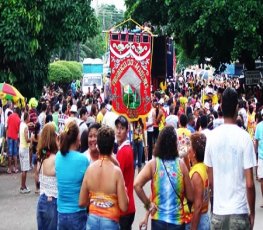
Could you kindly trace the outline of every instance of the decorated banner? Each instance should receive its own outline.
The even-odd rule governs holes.
[[[110,33],[110,57],[111,79],[112,104],[113,108],[117,113],[122,114],[129,118],[131,121],[147,115],[151,108],[151,35],[146,32],[132,34],[134,33],[123,33]]]

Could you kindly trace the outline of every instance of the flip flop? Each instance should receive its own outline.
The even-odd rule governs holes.
[[[11,174],[12,173],[11,170],[8,169],[7,172],[7,174]]]
[[[16,169],[12,171],[15,173],[18,173],[19,171],[20,170]]]

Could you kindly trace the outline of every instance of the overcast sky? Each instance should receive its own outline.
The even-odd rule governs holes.
[[[113,4],[117,7],[116,8],[120,9],[125,10],[124,0],[92,0],[91,6],[92,5],[94,7],[95,7],[97,3],[98,5],[105,4],[109,4],[109,5]]]

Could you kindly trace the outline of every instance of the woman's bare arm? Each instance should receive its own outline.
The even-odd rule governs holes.
[[[127,211],[129,202],[129,199],[126,191],[124,179],[121,171],[119,167],[118,169],[117,174],[117,194],[119,207],[123,212]]]
[[[183,174],[184,180],[184,182],[185,194],[188,201],[193,202],[194,200],[194,194],[193,189],[189,175],[189,172],[184,162],[185,161],[180,160],[180,166]]]
[[[145,205],[149,204],[150,200],[149,199],[146,195],[143,189],[143,187],[146,183],[152,179],[152,164],[155,164],[155,160],[152,160],[146,164],[141,171],[137,176],[135,179],[134,184],[134,188],[137,194],[140,199],[144,204]]]
[[[89,191],[87,185],[87,181],[89,177],[89,175],[88,170],[87,170],[84,177],[81,188],[80,192],[79,201],[79,206],[82,207],[87,207],[89,204]]]
[[[200,219],[203,202],[203,198],[204,186],[202,179],[198,173],[194,173],[191,180],[192,182],[194,193],[194,210],[192,219],[191,224],[191,230],[197,230]]]

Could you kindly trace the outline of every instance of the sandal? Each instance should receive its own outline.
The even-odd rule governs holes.
[[[11,174],[12,173],[10,169],[8,169],[7,172],[7,174]]]
[[[17,169],[13,169],[13,173],[18,173],[20,171]]]

